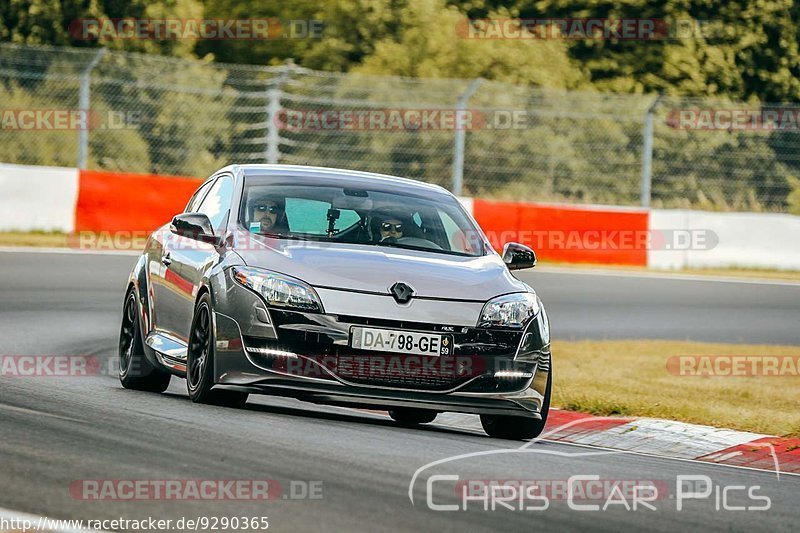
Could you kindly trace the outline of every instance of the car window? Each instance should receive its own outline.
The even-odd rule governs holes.
[[[286,198],[286,216],[290,232],[325,235],[327,226],[327,214],[332,205],[327,202],[303,198]],[[340,209],[340,215],[336,225],[339,228],[348,228],[360,220],[359,214],[354,211]]]
[[[249,176],[245,179],[238,219],[242,226],[253,233],[288,239],[313,240],[415,249],[469,256],[479,256],[485,254],[480,232],[465,214],[456,198],[435,192],[427,196],[423,192],[405,191],[380,183],[366,189],[360,182],[352,186],[323,183],[305,183],[301,180],[280,182],[274,177]]]
[[[474,249],[474,244],[471,239],[468,239],[464,232],[452,218],[446,212],[438,211],[439,215],[441,219],[442,225],[449,245],[449,249],[454,250],[460,250],[469,253]]]
[[[231,176],[225,175],[217,179],[197,209],[197,212],[206,214],[209,218],[216,232],[221,229],[227,218],[231,203],[234,190],[234,183]]]
[[[197,212],[198,207],[203,199],[204,199],[205,195],[214,182],[214,180],[208,180],[201,185],[188,202],[185,212],[191,213],[193,212]]]

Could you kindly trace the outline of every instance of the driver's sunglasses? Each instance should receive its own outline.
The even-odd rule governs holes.
[[[275,214],[279,212],[281,210],[276,206],[258,205],[254,207],[254,210],[258,212],[268,212],[271,214]]]
[[[402,232],[403,228],[403,224],[401,223],[392,224],[387,222],[385,222],[381,224],[381,228],[382,230],[387,232],[392,230],[393,228],[395,232]]]

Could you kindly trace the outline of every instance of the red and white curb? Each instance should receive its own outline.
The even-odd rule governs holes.
[[[582,413],[551,408],[544,438],[548,441],[563,442],[680,459],[697,460],[706,462],[759,469],[782,473],[800,474],[800,439],[787,438],[652,418],[596,417]],[[439,416],[435,423],[453,428],[482,431],[478,416],[447,413]]]

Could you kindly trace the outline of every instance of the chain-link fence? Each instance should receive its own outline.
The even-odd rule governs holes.
[[[268,67],[212,63],[93,49],[55,48],[0,44],[1,162],[98,168],[124,171],[203,176],[228,163],[274,162],[342,167],[400,175],[436,183],[466,195],[528,200],[719,209],[783,211],[800,207],[798,139],[797,109],[790,106],[750,106],[734,102],[633,95],[554,91],[481,80],[414,79],[317,72],[291,65]],[[89,110],[84,125],[56,124],[47,111]]]

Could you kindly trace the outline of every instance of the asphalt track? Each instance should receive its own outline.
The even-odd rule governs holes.
[[[440,424],[418,429],[399,428],[381,414],[319,406],[268,397],[253,398],[243,411],[193,404],[186,398],[184,381],[174,378],[168,393],[159,395],[123,390],[115,377],[103,374],[87,377],[0,377],[0,508],[53,517],[75,519],[237,517],[269,517],[270,529],[280,531],[528,531],[546,528],[617,531],[624,530],[670,531],[695,529],[788,531],[795,529],[800,493],[800,477],[601,450],[539,441],[521,450],[518,443],[491,439],[480,433]],[[554,335],[566,338],[619,338],[646,337],[800,344],[797,307],[800,286],[658,279],[535,271],[521,276],[536,287],[549,310]],[[0,355],[95,355],[102,361],[114,355],[125,279],[134,258],[127,255],[0,253]],[[431,474],[458,475],[460,480],[565,480],[572,475],[597,475],[603,480],[652,481],[661,487],[654,510],[613,505],[604,511],[574,511],[559,494],[550,494],[547,510],[484,510],[482,501],[469,502],[467,511],[434,511],[426,504],[429,481],[434,504],[459,504],[454,481],[431,479]],[[272,501],[85,500],[69,492],[71,482],[85,480],[269,479],[280,485],[282,497]],[[724,510],[723,487],[742,486],[770,499],[769,510]],[[689,501],[677,511],[677,475],[709,476],[715,488],[707,499]],[[321,499],[291,498],[290,486],[302,487],[303,480],[321,486]],[[728,506],[763,506],[765,501],[749,498],[745,492],[728,489]],[[429,462],[447,460],[425,469]]]

